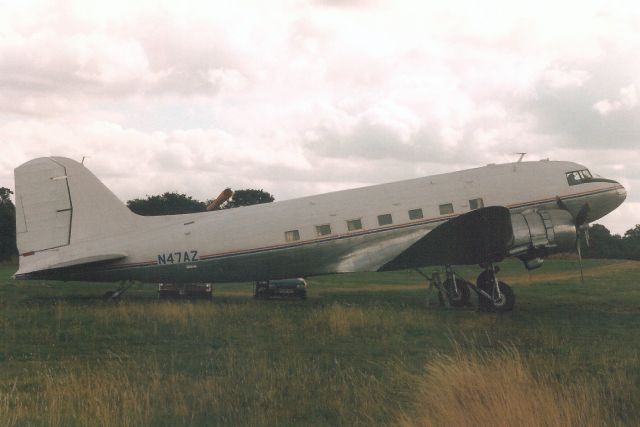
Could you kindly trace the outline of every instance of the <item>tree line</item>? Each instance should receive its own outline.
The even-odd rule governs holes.
[[[0,187],[0,261],[7,260],[17,255],[16,240],[16,232],[15,207],[10,197],[14,193],[9,189],[4,187]]]
[[[590,244],[587,248],[584,244],[582,252],[585,258],[600,258],[640,260],[640,224],[626,231],[624,235],[612,234],[604,225],[594,224],[589,227]],[[173,192],[166,192],[161,195],[148,196],[142,199],[137,198],[126,202],[127,206],[135,213],[146,216],[179,214],[205,212],[210,201],[205,202],[194,199],[190,196]],[[15,206],[11,200],[12,190],[0,186],[0,262],[17,256],[16,235]],[[236,191],[230,199],[219,208],[227,209],[275,201],[274,196],[262,190],[247,189]]]
[[[173,192],[166,192],[161,195],[148,196],[143,199],[135,199],[127,201],[127,205],[134,213],[145,216],[182,214],[202,212],[206,211],[211,200],[205,202],[194,199],[190,196]],[[275,199],[271,194],[263,190],[247,189],[235,191],[229,200],[222,204],[220,209],[227,209],[257,204],[273,202]]]
[[[583,245],[582,250],[583,256],[587,258],[600,258],[640,260],[640,223],[633,228],[626,231],[623,235],[613,234],[604,226],[600,224],[594,224],[589,227],[589,246]]]

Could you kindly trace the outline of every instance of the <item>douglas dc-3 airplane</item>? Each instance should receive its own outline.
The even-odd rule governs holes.
[[[68,158],[49,157],[30,160],[15,170],[17,241],[20,257],[16,279],[39,279],[97,281],[130,281],[185,283],[255,281],[357,271],[384,271],[446,265],[444,287],[452,305],[466,305],[471,289],[478,293],[480,308],[504,312],[513,308],[515,298],[509,286],[497,280],[495,264],[510,256],[520,258],[528,269],[538,268],[547,254],[579,248],[577,234],[589,224],[617,208],[627,196],[624,187],[614,180],[593,176],[585,166],[569,162],[545,161],[509,163],[259,205],[185,215],[145,217],[134,214],[82,164]],[[484,269],[474,285],[455,274],[450,266],[478,264]]]

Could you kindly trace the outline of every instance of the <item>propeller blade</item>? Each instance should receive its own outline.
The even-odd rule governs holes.
[[[590,207],[588,203],[585,203],[581,208],[577,214],[575,218],[576,228],[583,226],[586,223],[588,219],[588,215],[590,211]]]
[[[581,282],[584,286],[584,279],[583,268],[582,259],[581,248],[581,244],[579,236],[576,242],[576,246],[580,271],[581,278]]]
[[[581,283],[584,284],[584,278],[582,258],[581,247],[581,233],[583,233],[588,248],[590,246],[589,237],[589,233],[588,216],[590,211],[590,207],[588,203],[585,203],[580,209],[574,218],[576,233],[576,250],[578,257],[581,279]],[[559,196],[556,196],[556,203],[559,208],[571,212],[569,209]]]
[[[587,203],[585,203],[574,217],[575,225],[577,229],[586,223],[588,219],[588,215],[590,211],[590,205]],[[570,210],[564,202],[559,196],[556,196],[556,203],[559,208],[571,212]]]
[[[583,230],[585,241],[587,247],[590,247],[590,231],[588,224]]]

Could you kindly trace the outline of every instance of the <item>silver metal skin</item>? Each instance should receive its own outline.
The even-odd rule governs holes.
[[[587,223],[600,218],[624,202],[626,191],[618,182],[602,179],[569,186],[566,172],[587,169],[577,163],[545,161],[492,165],[468,170],[248,207],[194,214],[156,217],[142,217],[134,214],[83,165],[68,158],[49,157],[32,160],[16,168],[17,242],[21,261],[15,278],[97,281],[140,280],[150,282],[218,282],[265,280],[359,271],[376,271],[396,258],[438,226],[477,207],[480,198],[483,206],[503,206],[511,212],[514,240],[507,255],[541,255],[527,250],[539,246],[548,251],[575,243],[575,218],[588,203]],[[392,224],[379,225],[378,216],[388,214],[392,217]],[[358,219],[363,229],[349,230],[347,221]],[[299,240],[287,241],[286,231],[298,230]],[[318,235],[318,230],[328,224],[331,234]],[[410,217],[408,212],[420,209],[422,218]],[[440,206],[448,204],[454,208],[452,214]],[[567,210],[559,209],[558,199]]]
[[[577,232],[571,213],[565,210],[559,209],[545,209],[511,214],[511,220],[513,228],[514,238],[509,254],[513,256],[521,255],[531,250],[531,248],[545,248],[547,249],[558,248],[566,249],[575,247]]]

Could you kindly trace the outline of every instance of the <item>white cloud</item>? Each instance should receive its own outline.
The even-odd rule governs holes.
[[[636,32],[640,21],[634,2],[611,5],[602,1],[520,3],[495,1],[481,3],[459,0],[447,4],[365,1],[252,1],[221,4],[207,1],[99,2],[11,2],[0,15],[0,101],[0,185],[10,186],[12,168],[32,157],[53,154],[81,158],[124,199],[175,189],[203,199],[226,187],[262,187],[282,199],[316,192],[405,178],[515,159],[514,152],[530,152],[529,156],[578,160],[637,188],[640,159],[632,152],[639,144],[640,124],[637,118],[640,35]],[[640,222],[640,215],[627,210],[628,215],[614,217],[616,231]],[[630,190],[630,204],[640,202]]]
[[[605,116],[612,112],[620,110],[630,110],[635,108],[638,104],[638,91],[634,83],[628,86],[620,89],[620,95],[618,99],[612,100],[605,99],[597,102],[592,107],[602,115]]]
[[[561,88],[569,86],[581,86],[590,78],[590,74],[586,71],[582,70],[568,70],[556,66],[544,72],[544,77],[543,77],[549,86],[553,88]]]

